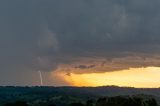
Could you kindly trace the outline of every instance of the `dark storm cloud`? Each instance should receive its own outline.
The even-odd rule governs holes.
[[[153,57],[152,55],[160,53],[160,29],[160,15],[159,11],[160,7],[160,2],[156,0],[87,0],[0,0],[0,46],[1,50],[0,55],[0,71],[23,70],[52,70],[56,69],[59,64],[72,64],[80,58],[102,58],[109,59],[115,63],[116,58],[125,58],[130,55],[134,57],[133,53],[137,56],[141,57],[145,58],[138,61],[142,61],[140,67],[145,66],[156,65],[149,62],[143,63],[144,59],[149,57],[147,56]],[[136,62],[135,64],[129,63],[124,60],[120,65],[116,66],[112,64],[113,69],[120,69],[132,67],[137,67]],[[104,66],[106,60],[99,63]],[[128,65],[124,67],[123,63]],[[84,65],[83,68],[87,68]],[[143,54],[145,55],[138,55]]]
[[[90,66],[82,65],[78,65],[80,66],[77,66],[74,68],[85,69],[93,68],[97,65],[88,65]]]

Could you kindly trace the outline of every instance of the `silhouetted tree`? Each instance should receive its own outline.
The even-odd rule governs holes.
[[[80,103],[72,103],[68,106],[86,106],[84,104]]]
[[[145,102],[148,103],[148,106],[158,106],[158,105],[155,99],[151,98],[153,99],[149,99],[149,100]]]
[[[96,103],[96,106],[106,106],[107,100],[107,98],[103,97],[105,98],[99,98]]]
[[[22,101],[17,101],[13,103],[8,103],[3,106],[29,106],[26,102]]]
[[[106,98],[102,98],[98,99],[97,104],[96,102],[96,106],[157,106],[157,103],[155,99],[154,98],[150,99],[141,98],[137,97],[122,97],[118,96],[116,97]]]
[[[57,106],[54,104],[49,104],[46,106]]]
[[[86,106],[94,106],[94,104],[93,100],[89,100],[86,102]]]

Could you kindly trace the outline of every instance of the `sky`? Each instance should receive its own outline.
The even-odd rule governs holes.
[[[159,37],[160,31],[160,1],[158,0],[81,0],[0,0],[0,77],[0,85],[29,86],[41,85],[41,80],[39,74],[41,71],[43,80],[43,84],[47,86],[91,86],[114,85],[120,86],[143,87],[160,87],[160,78],[156,75],[160,75],[160,35]]]

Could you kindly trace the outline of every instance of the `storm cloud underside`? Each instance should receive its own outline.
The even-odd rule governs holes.
[[[106,0],[13,0],[15,1],[7,0],[1,0],[0,3],[0,53],[0,76],[4,74],[9,77],[11,77],[10,72],[15,74],[25,72],[25,73],[39,70],[44,71],[51,71],[55,70],[59,67],[66,71],[71,70],[76,73],[99,72],[114,71],[137,67],[160,66],[160,35],[160,23],[160,1],[156,0]],[[3,76],[1,79],[4,80]]]

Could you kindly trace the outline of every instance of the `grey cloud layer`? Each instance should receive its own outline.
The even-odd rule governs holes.
[[[114,58],[121,57],[129,56],[132,54],[140,55],[138,54],[148,54],[143,56],[146,58],[150,55],[151,56],[160,52],[160,29],[160,15],[159,11],[160,7],[160,2],[157,0],[99,0],[12,0],[0,0],[0,46],[1,50],[0,55],[0,70],[4,71],[19,70],[53,70],[57,68],[58,64],[70,64],[75,61],[79,61],[78,59],[84,57],[95,58],[101,57],[113,60]],[[128,65],[128,67],[133,67],[137,65]],[[150,63],[146,65],[155,65]],[[114,70],[116,66],[112,65]],[[145,64],[140,64],[143,66]]]

